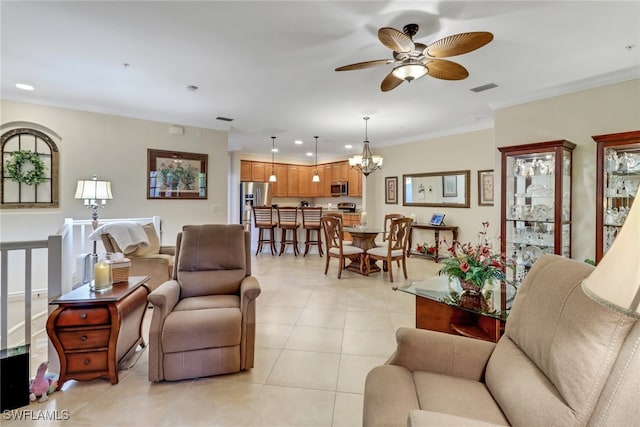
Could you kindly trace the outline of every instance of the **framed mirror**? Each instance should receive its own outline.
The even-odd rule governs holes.
[[[403,175],[402,185],[403,189],[403,206],[445,207],[470,208],[470,170],[463,170],[461,171],[452,171],[428,173],[410,174]]]

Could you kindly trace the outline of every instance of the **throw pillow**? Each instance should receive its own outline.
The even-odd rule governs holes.
[[[147,237],[149,244],[148,246],[144,247],[139,246],[134,252],[130,253],[130,255],[135,256],[140,256],[158,254],[160,250],[160,242],[159,237],[157,234],[153,223],[149,223],[147,224],[143,224],[142,227]]]

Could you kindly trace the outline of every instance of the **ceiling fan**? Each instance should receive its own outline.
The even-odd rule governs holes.
[[[442,58],[468,53],[481,47],[492,41],[494,35],[489,32],[470,32],[457,34],[443,38],[431,44],[414,43],[413,36],[418,33],[419,26],[415,24],[409,24],[404,27],[402,32],[390,27],[383,27],[378,30],[378,37],[382,44],[393,50],[393,59],[385,59],[362,62],[338,67],[334,71],[345,71],[356,70],[394,63],[399,63],[383,80],[381,84],[381,90],[386,92],[395,88],[405,81],[410,82],[425,75],[446,80],[463,80],[470,74],[462,65]]]

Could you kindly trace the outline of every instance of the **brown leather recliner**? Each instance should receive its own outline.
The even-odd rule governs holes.
[[[241,225],[210,225],[186,225],[177,237],[175,263],[172,280],[167,281],[149,295],[148,300],[154,306],[149,333],[149,381],[167,380],[171,381],[236,372],[253,367],[255,342],[255,301],[260,292],[258,281],[251,274],[250,236]]]

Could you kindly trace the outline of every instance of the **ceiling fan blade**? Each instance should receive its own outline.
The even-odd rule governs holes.
[[[401,84],[404,80],[399,78],[395,77],[391,71],[385,78],[384,78],[381,84],[381,90],[384,92],[389,91],[395,88]]]
[[[454,56],[467,53],[477,49],[487,44],[493,40],[493,34],[489,32],[468,32],[453,35],[441,39],[427,46],[424,52],[427,56],[438,58]]]
[[[428,70],[428,75],[435,78],[446,80],[461,80],[467,78],[469,74],[465,67],[452,61],[438,59],[427,61],[424,63]]]
[[[380,65],[387,65],[395,61],[391,59],[383,59],[381,60],[375,60],[357,63],[347,65],[336,68],[335,71],[343,71],[356,70],[368,68]]]
[[[415,44],[409,36],[402,32],[390,27],[384,27],[379,29],[378,33],[378,37],[381,42],[387,47],[392,50],[396,52],[409,52],[415,50]]]

